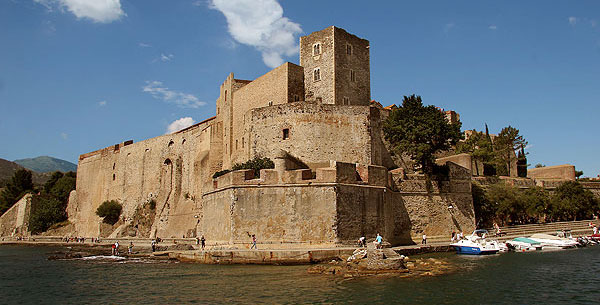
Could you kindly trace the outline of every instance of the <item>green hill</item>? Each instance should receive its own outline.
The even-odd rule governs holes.
[[[13,162],[0,158],[0,187],[4,187],[5,183],[9,181],[16,171],[24,167]],[[41,173],[33,171],[32,176],[33,183],[36,185],[43,185],[50,177],[51,173]]]
[[[13,162],[31,170],[42,173],[58,171],[64,172],[73,171],[77,171],[77,165],[67,161],[47,156],[41,156],[34,158],[22,159],[13,161]]]

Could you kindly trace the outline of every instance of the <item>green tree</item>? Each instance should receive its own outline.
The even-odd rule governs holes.
[[[49,179],[48,179],[44,185],[44,190],[46,193],[50,193],[50,191],[52,188],[60,178],[61,178],[65,175],[63,173],[59,171],[55,171],[55,173],[54,171]]]
[[[479,169],[479,164],[487,164],[493,160],[493,153],[492,144],[488,137],[487,137],[481,132],[474,130],[473,131],[470,136],[463,141],[459,142],[456,147],[457,153],[466,153],[470,154],[473,160],[475,165],[476,175],[484,174],[483,169]]]
[[[33,190],[32,174],[29,170],[22,169],[15,172],[11,179],[7,184],[0,194],[0,215],[2,214],[11,207],[26,193]]]
[[[511,174],[511,164],[514,159],[515,151],[518,149],[524,148],[527,144],[527,141],[519,134],[519,130],[509,125],[508,127],[503,128],[499,134],[495,138],[493,142],[494,146],[494,150],[496,154],[497,159],[498,171],[500,175],[506,173],[509,177]]]
[[[113,225],[118,221],[122,211],[122,205],[114,200],[109,200],[111,201],[106,201],[101,204],[97,209],[96,214],[100,217],[104,217],[103,222]]]
[[[67,219],[66,206],[66,202],[62,202],[53,196],[45,193],[40,195],[36,195],[32,197],[29,221],[29,227],[32,233],[36,234],[47,230],[52,225]]]
[[[390,143],[395,151],[400,154],[407,153],[421,168],[424,173],[429,174],[433,172],[435,161],[435,153],[441,151],[450,149],[461,137],[460,127],[462,126],[460,122],[450,124],[446,119],[443,113],[433,105],[423,106],[422,101],[420,96],[411,95],[410,97],[404,96],[402,105],[393,111],[384,123],[383,129],[386,140]]]
[[[550,201],[550,209],[552,220],[559,221],[589,219],[600,210],[600,204],[591,191],[584,189],[580,183],[575,181],[568,181],[557,187]]]
[[[531,223],[536,223],[545,221],[548,210],[550,203],[550,196],[548,192],[544,189],[540,187],[535,187],[529,188],[521,192],[520,200],[522,201],[525,208],[525,212],[528,218],[529,219],[524,219],[524,222]]]
[[[76,178],[67,175],[63,175],[60,179],[58,179],[50,189],[49,193],[61,202],[68,203],[69,196],[71,191],[75,189],[76,185]]]
[[[576,170],[575,173],[575,177],[578,179],[584,174],[584,173],[585,172]]]
[[[516,165],[517,165],[517,176],[520,177],[527,177],[527,161],[526,154],[522,146],[519,152]]]

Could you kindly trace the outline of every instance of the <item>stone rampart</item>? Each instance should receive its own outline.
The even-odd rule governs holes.
[[[31,194],[26,194],[9,209],[5,213],[0,216],[0,236],[27,236],[30,234],[29,229],[29,218],[31,206]]]
[[[538,179],[554,179],[575,181],[575,166],[567,164],[564,165],[561,165],[544,167],[528,169],[527,174],[527,178]]]
[[[208,188],[212,173],[209,164],[211,120],[179,132],[161,136],[129,145],[115,145],[90,154],[80,156],[77,178],[76,201],[69,201],[69,219],[75,226],[76,234],[91,236],[114,234],[118,235],[126,229],[129,233],[139,237],[148,237],[158,234],[164,237],[192,235],[196,225],[196,218],[200,205],[200,198],[204,188]],[[108,228],[101,233],[101,219],[94,213],[99,205],[106,200],[116,200],[123,205],[122,219],[115,228]],[[154,201],[156,205],[155,219],[150,220],[154,224],[149,232],[142,232],[128,227],[141,207],[150,201]]]

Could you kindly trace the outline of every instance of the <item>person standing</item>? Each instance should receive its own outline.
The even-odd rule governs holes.
[[[132,242],[130,240],[130,243],[128,247],[128,254],[133,254],[133,250],[132,252],[133,246],[134,246]]]
[[[156,241],[153,239],[151,242],[152,253],[153,252],[155,252],[156,248]]]
[[[425,233],[422,235],[422,244],[427,244],[427,237]]]
[[[205,244],[206,240],[203,234],[200,239],[202,251],[203,250],[205,249]]]
[[[455,241],[457,236],[455,231],[452,231],[451,238],[451,242],[454,242]]]
[[[117,240],[115,243],[115,255],[118,256],[119,254],[119,243]]]
[[[376,243],[376,247],[377,249],[381,249],[382,247],[382,237],[378,232],[377,235],[375,242]]]
[[[255,234],[252,234],[252,244],[251,249],[257,249],[257,245],[256,244],[257,240]]]

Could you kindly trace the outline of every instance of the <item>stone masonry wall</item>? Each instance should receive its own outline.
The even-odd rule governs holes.
[[[259,155],[274,158],[280,149],[288,152],[308,164],[331,160],[354,163],[372,164],[372,159],[369,123],[369,107],[363,106],[340,106],[301,102],[256,109],[251,111],[246,124],[251,139],[250,148],[250,157]],[[283,129],[288,129],[290,138],[283,140]]]
[[[334,89],[334,28],[333,26],[300,38],[300,66],[304,67],[304,77],[306,101],[314,101],[321,98],[322,103],[331,104],[335,104]],[[320,80],[314,80],[314,69],[320,69]],[[315,44],[320,44],[320,54],[313,54]]]
[[[12,235],[24,236],[29,235],[29,225],[28,227],[31,204],[31,194],[26,194],[9,209],[5,213],[0,216],[0,236],[14,236]]]
[[[127,227],[137,208],[152,199],[156,201],[156,218],[150,234],[165,237],[178,237],[191,234],[196,228],[198,215],[201,205],[200,199],[204,188],[208,186],[212,174],[209,162],[211,120],[179,132],[154,138],[129,145],[115,145],[80,157],[77,176],[76,202],[69,202],[69,219],[75,226],[76,234],[88,236],[96,236],[100,234],[101,219],[95,214],[97,207],[106,200],[116,200],[123,205],[122,219],[126,221],[121,221],[111,234],[116,235]]]
[[[362,105],[366,106],[370,104],[370,66],[369,41],[348,33],[344,30],[340,28],[334,27],[334,39],[335,57],[334,61],[335,77],[335,104],[342,105],[346,104],[353,105]],[[344,103],[344,97],[348,98],[349,103]],[[353,73],[354,79],[351,78],[351,70]]]
[[[233,106],[231,142],[231,161],[222,165],[226,168],[230,168],[235,163],[240,163],[248,160],[250,149],[248,145],[249,139],[244,127],[245,117],[249,110],[257,108],[288,103],[304,98],[303,68],[291,63],[285,63],[235,91],[233,98]]]

